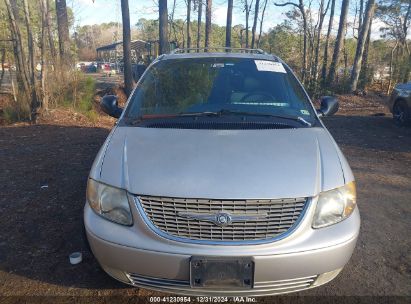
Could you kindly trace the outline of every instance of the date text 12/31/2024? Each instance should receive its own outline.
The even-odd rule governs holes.
[[[252,297],[243,297],[239,296],[237,297],[212,297],[200,296],[196,297],[178,296],[169,296],[165,297],[150,297],[149,300],[150,303],[226,303],[230,300],[236,303],[255,303],[257,302],[256,298]]]

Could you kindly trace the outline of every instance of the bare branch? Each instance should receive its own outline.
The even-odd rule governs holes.
[[[324,11],[323,12],[322,17],[324,18],[326,15],[328,11],[331,0],[328,0],[327,6],[326,7]]]
[[[275,6],[283,7],[289,5],[290,5],[294,6],[298,8],[301,7],[297,4],[292,2],[287,2],[285,3],[274,3]]]

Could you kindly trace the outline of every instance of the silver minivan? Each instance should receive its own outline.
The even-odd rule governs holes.
[[[289,67],[277,57],[258,50],[230,50],[221,52],[192,52],[180,50],[159,57],[146,70],[123,110],[119,107],[115,96],[105,96],[100,105],[106,113],[119,119],[95,159],[88,180],[84,220],[88,240],[94,255],[104,270],[115,279],[131,285],[170,293],[199,296],[260,296],[293,292],[322,285],[335,278],[349,260],[356,244],[360,226],[360,217],[356,202],[356,189],[353,174],[343,154],[321,121],[320,117],[334,114],[338,109],[338,101],[332,97],[322,97],[320,109],[315,110],[306,92]]]

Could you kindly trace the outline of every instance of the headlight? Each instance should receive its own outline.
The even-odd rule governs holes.
[[[87,200],[90,206],[96,213],[109,220],[123,225],[132,225],[132,218],[131,211],[129,205],[127,194],[125,190],[113,187],[108,186],[104,184],[97,182],[91,179],[88,179],[87,190]]]
[[[339,222],[343,220],[349,216],[354,210],[356,205],[356,191],[355,182],[350,182],[344,186],[339,188],[324,192],[320,193],[317,204],[316,209],[314,216],[313,223],[313,228],[319,228],[331,225]]]

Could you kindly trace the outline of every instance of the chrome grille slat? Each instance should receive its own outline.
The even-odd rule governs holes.
[[[255,283],[255,285],[258,285],[262,284],[262,285],[266,284],[270,285],[274,282],[280,283],[283,282],[302,281],[300,280],[314,280],[319,276],[317,275],[312,275],[314,276],[309,276],[297,278],[287,279],[272,281],[260,281]]]
[[[138,283],[144,283],[148,284],[155,283],[164,286],[190,286],[190,285],[189,281],[166,279],[155,278],[137,275],[137,274],[128,273],[127,275],[131,282]]]
[[[193,240],[216,241],[244,241],[265,240],[274,238],[288,231],[301,217],[307,202],[306,198],[285,199],[247,200],[221,200],[199,199],[189,199],[162,197],[137,196],[138,201],[146,215],[148,220],[158,229],[167,234],[174,236]],[[205,220],[189,219],[177,216],[179,212],[185,213],[206,214],[216,214],[220,212],[225,212],[235,216],[255,215],[262,214],[267,217],[243,221],[233,221],[229,226],[223,227],[218,226],[211,222]]]
[[[311,285],[314,281],[314,279],[310,280],[304,281],[282,282],[284,283],[267,284],[260,284],[256,285],[256,287],[260,288],[264,288],[281,287],[279,286],[287,288],[290,286],[301,285]]]
[[[271,281],[255,282],[253,288],[249,290],[229,290],[221,291],[223,295],[248,294],[252,294],[255,292],[261,292],[274,295],[275,294],[287,293],[306,289],[311,287],[319,275],[310,276],[310,277]],[[157,278],[149,277],[132,273],[125,273],[131,284],[138,286],[152,288],[158,288],[162,290],[178,290],[183,293],[192,293],[197,295],[201,295],[202,291],[207,291],[203,289],[191,289],[189,280],[180,280]]]
[[[194,231],[206,228],[210,230],[210,229],[217,230],[223,230],[228,232],[231,230],[236,231],[236,233],[254,233],[252,232],[243,232],[238,230],[237,227],[226,227],[222,228],[205,225],[200,226],[202,227],[190,227],[191,230]],[[270,228],[270,229],[262,227],[256,227],[253,225],[244,225],[243,228],[249,228],[254,227],[256,231],[261,230],[267,230],[272,231],[280,229],[287,229],[289,225],[284,225],[276,227]],[[174,224],[167,224],[168,229],[176,229],[180,225]],[[180,226],[184,224],[183,222]],[[191,224],[186,224],[189,225]]]
[[[278,200],[269,200],[266,202],[253,202],[251,203],[247,201],[237,201],[233,202],[229,201],[221,203],[213,201],[199,202],[195,200],[184,202],[174,202],[167,200],[161,201],[151,201],[152,205],[172,204],[178,206],[186,207],[188,204],[192,204],[194,203],[196,207],[203,207],[216,206],[220,207],[223,206],[236,208],[243,207],[251,207],[253,206],[257,208],[259,207],[276,207],[271,204],[279,204]],[[291,201],[287,202],[281,202],[281,205],[298,205],[302,202],[298,203]],[[248,204],[241,206],[241,204],[245,204],[246,203]]]
[[[214,212],[218,212],[222,211],[231,213],[247,215],[248,214],[259,214],[270,213],[271,218],[272,217],[288,215],[294,215],[296,211],[301,211],[304,207],[296,208],[292,210],[281,210],[283,209],[273,210],[268,209],[266,210],[238,210],[234,210],[218,208],[212,209],[199,209],[188,208],[184,209],[176,208],[153,208],[151,207],[147,209],[147,212],[152,212],[154,213],[159,212],[163,212],[166,214],[172,215],[178,212],[200,212],[205,213]]]

